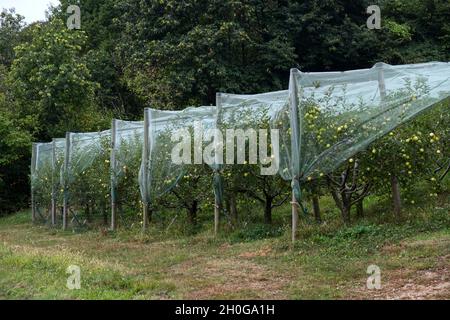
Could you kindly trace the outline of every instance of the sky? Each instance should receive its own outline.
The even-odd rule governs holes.
[[[29,23],[41,20],[46,20],[45,12],[50,4],[55,6],[59,4],[59,0],[0,0],[0,10],[6,9],[15,8],[17,13],[25,17],[25,21],[29,24]]]

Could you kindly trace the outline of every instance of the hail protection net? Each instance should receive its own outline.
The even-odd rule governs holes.
[[[51,204],[52,194],[52,183],[53,169],[52,162],[53,144],[51,143],[38,143],[34,144],[34,155],[31,166],[31,184],[34,194],[34,200],[37,208],[44,208],[48,210]]]
[[[225,183],[216,176],[216,194],[220,195],[219,202],[223,200],[223,189],[231,190],[241,193],[246,190],[246,186],[242,185],[242,176],[254,175],[252,176],[276,175],[280,166],[279,159],[275,156],[279,151],[279,147],[286,148],[290,141],[286,135],[289,130],[289,120],[287,116],[288,108],[288,90],[252,95],[243,95],[220,93],[217,99],[218,114],[217,119],[217,126],[223,136],[223,161],[218,166],[222,175],[227,178]]]
[[[49,212],[52,204],[52,196],[55,200],[55,205],[62,204],[62,185],[63,167],[65,147],[65,139],[57,138],[48,143],[37,143],[32,147],[34,148],[31,167],[31,186],[34,193],[34,199],[38,213],[44,218],[41,208]]]
[[[111,158],[111,197],[112,201],[120,206],[125,204],[139,208],[140,195],[138,187],[138,175],[141,163],[142,151],[144,132],[144,121],[127,121],[115,119],[113,126],[113,138]]]
[[[297,70],[293,71],[291,87],[291,102],[296,110],[292,115],[297,117],[297,136],[293,141],[291,153],[293,161],[290,170],[281,173],[285,179],[295,178],[301,180],[310,179],[331,172],[347,159],[374,141],[431,106],[449,97],[450,93],[450,63],[431,63],[416,65],[395,66],[379,63],[370,69],[342,72],[320,73],[302,73]],[[290,156],[289,152],[281,155],[286,158]]]
[[[39,143],[34,145],[31,169],[31,181],[36,203],[46,206],[50,203],[53,186],[60,196],[62,188],[69,197],[70,206],[81,207],[102,199],[98,205],[106,207],[112,190],[113,200],[130,199],[129,192],[136,192],[135,198],[140,198],[145,203],[150,203],[175,188],[184,178],[189,179],[201,175],[214,182],[216,201],[222,201],[223,180],[231,181],[228,164],[248,164],[242,173],[262,174],[261,169],[276,165],[276,172],[284,180],[291,181],[295,196],[300,200],[300,183],[329,173],[369,144],[428,108],[450,98],[450,63],[433,62],[421,64],[396,66],[379,63],[369,69],[342,72],[304,73],[295,69],[291,70],[289,90],[251,95],[218,94],[216,106],[191,107],[180,111],[145,110],[145,122],[115,120],[113,138],[110,130],[93,133],[69,133],[69,139],[54,139],[53,143]],[[245,138],[240,140],[226,133],[230,130],[243,130]],[[277,130],[276,140],[271,130]],[[233,167],[235,175],[241,169]],[[114,143],[111,151],[111,137]]]
[[[288,114],[289,110],[288,97],[289,92],[286,90],[268,93],[251,95],[220,94],[218,103],[219,107],[218,120],[218,128],[224,133],[225,149],[225,164],[259,164],[263,166],[277,160],[271,156],[278,153],[280,144],[284,149],[290,142],[286,137],[289,132],[289,123]],[[281,144],[277,143],[272,144],[271,139],[277,138],[282,140]],[[244,137],[246,141],[239,141],[238,136]],[[271,130],[275,130],[278,132],[276,136]],[[275,166],[280,167],[277,161]]]
[[[52,142],[54,151],[53,152],[53,171],[52,173],[54,190],[53,188],[56,204],[56,205],[61,206],[63,205],[64,185],[64,164],[66,145],[66,138],[55,138]]]
[[[89,133],[69,133],[69,139],[68,154],[69,156],[66,170],[64,171],[66,188],[68,200],[71,208],[75,211],[84,208],[86,212],[91,210],[94,206],[98,209],[105,209],[110,200],[110,156],[111,134],[110,130],[105,131]]]
[[[148,203],[173,189],[181,178],[189,171],[194,175],[200,174],[203,170],[203,158],[208,159],[205,164],[214,167],[215,160],[214,156],[215,144],[211,129],[215,128],[217,109],[213,106],[204,106],[196,108],[192,107],[179,111],[165,111],[150,109],[145,110],[148,121],[148,129],[147,150],[143,150],[142,162],[139,181],[143,203]]]

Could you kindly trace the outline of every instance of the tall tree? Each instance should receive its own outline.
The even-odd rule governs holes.
[[[146,2],[134,0],[120,2],[123,35],[118,50],[127,62],[126,81],[131,89],[149,102],[153,107],[177,109],[189,105],[214,104],[216,91],[240,92],[259,92],[286,88],[289,68],[294,65],[294,50],[282,26],[286,4],[282,2],[242,1],[207,1],[197,0],[182,2],[173,0]]]
[[[91,78],[100,85],[96,92],[97,102],[105,109],[112,110],[117,117],[124,118],[132,118],[137,119],[142,117],[142,110],[144,106],[144,102],[136,97],[134,93],[130,91],[123,76],[124,71],[124,67],[115,50],[121,35],[120,23],[116,22],[120,19],[120,13],[117,4],[119,0],[80,0],[76,3],[71,0],[61,0],[61,5],[54,10],[53,16],[65,20],[70,16],[66,12],[69,5],[78,4],[81,11],[81,29],[87,37],[83,49],[87,66],[91,73]]]
[[[31,25],[28,31],[33,39],[16,47],[16,58],[12,65],[9,80],[12,95],[19,106],[18,113],[24,116],[33,116],[39,125],[37,138],[47,140],[53,137],[63,136],[66,131],[97,129],[104,127],[108,120],[101,116],[96,108],[94,93],[98,85],[90,79],[90,73],[81,53],[86,40],[86,37],[83,32],[68,30],[61,20],[54,19],[47,23]]]
[[[24,26],[23,17],[15,13],[14,8],[9,10],[3,10],[0,14],[0,64],[9,67],[14,59],[14,47],[19,44],[21,37],[21,31]]]

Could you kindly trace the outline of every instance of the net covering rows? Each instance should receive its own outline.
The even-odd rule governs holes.
[[[139,187],[140,197],[144,203],[148,203],[170,191],[184,174],[196,166],[206,166],[212,174],[216,198],[220,201],[223,194],[221,172],[227,164],[228,150],[224,150],[228,137],[227,130],[278,129],[279,145],[272,144],[270,133],[268,156],[272,152],[280,155],[272,160],[277,161],[278,173],[283,179],[292,181],[294,190],[298,195],[301,182],[321,176],[334,170],[347,159],[378,138],[432,106],[450,97],[450,63],[433,62],[421,64],[395,66],[379,63],[369,69],[341,72],[305,73],[295,69],[291,70],[288,90],[253,95],[217,94],[216,106],[190,107],[180,111],[144,110],[149,121],[146,129],[144,121],[132,121],[114,120],[113,130],[91,133],[68,133],[68,139],[58,138],[49,143],[34,143],[31,171],[31,182],[36,201],[44,205],[49,205],[53,193],[59,202],[65,192],[72,203],[85,203],[93,200],[97,193],[102,193],[106,200],[110,193],[114,202],[120,199],[120,186],[124,184],[128,188]],[[190,163],[173,163],[172,158],[173,151],[183,137],[191,140]],[[91,177],[109,177],[95,184],[89,184]],[[243,145],[248,160],[251,136]],[[263,143],[259,134],[255,148]],[[217,136],[212,129],[219,129],[223,136]],[[85,184],[85,188],[71,188],[77,184]],[[104,188],[88,187],[100,183]],[[83,190],[78,195],[70,190]],[[131,180],[128,185],[123,183],[125,179]],[[197,152],[199,144],[202,155]]]

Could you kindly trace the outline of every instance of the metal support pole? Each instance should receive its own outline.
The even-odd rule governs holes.
[[[144,134],[143,157],[143,170],[142,175],[143,173],[142,179],[143,177],[144,190],[143,213],[143,231],[146,231],[148,226],[148,214],[149,210],[148,195],[148,175],[149,153],[149,137],[150,129],[149,131],[150,120],[150,116],[149,114],[150,110],[146,108],[144,111]]]
[[[56,145],[55,140],[53,140],[52,143],[52,180],[51,209],[51,222],[52,226],[56,226],[56,183],[55,179],[56,159],[56,149],[55,151]]]
[[[111,178],[111,229],[113,232],[116,228],[116,219],[117,211],[116,200],[117,202],[116,195],[116,162],[115,158],[116,140],[116,119],[112,119],[111,136],[111,151],[110,156]]]
[[[67,226],[68,212],[69,208],[68,207],[68,186],[69,166],[69,162],[71,142],[71,134],[68,132],[66,132],[65,158],[64,161],[64,179],[63,210],[63,230],[67,230]]]

